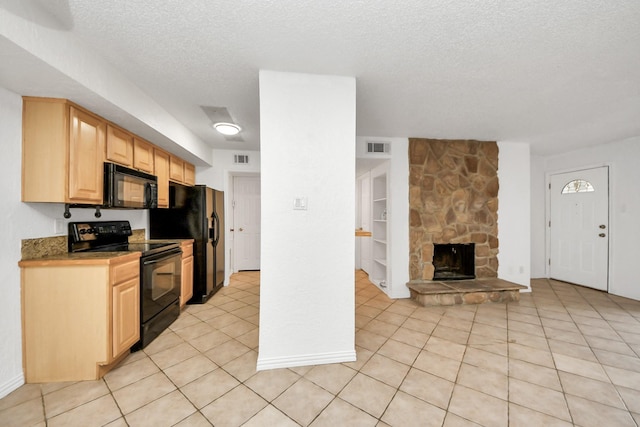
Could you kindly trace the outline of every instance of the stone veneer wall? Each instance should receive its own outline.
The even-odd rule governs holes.
[[[411,138],[409,142],[410,188],[410,280],[432,280],[434,271],[432,260],[434,243],[475,243],[476,278],[497,277],[498,263],[498,237],[497,221],[498,199],[498,147],[496,142],[421,139]]]

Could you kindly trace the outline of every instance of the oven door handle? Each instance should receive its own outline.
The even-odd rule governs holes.
[[[182,252],[180,248],[177,248],[170,251],[160,254],[159,253],[157,258],[154,257],[153,259],[143,261],[143,265],[149,265],[164,261],[170,258],[181,254]]]

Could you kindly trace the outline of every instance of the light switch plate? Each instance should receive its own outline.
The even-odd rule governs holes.
[[[293,204],[293,209],[296,210],[307,210],[308,203],[307,202],[307,197],[294,197]]]

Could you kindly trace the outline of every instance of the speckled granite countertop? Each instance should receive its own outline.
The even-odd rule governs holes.
[[[133,259],[140,258],[141,252],[84,252],[68,253],[67,236],[55,236],[48,237],[22,240],[21,255],[22,259],[18,264],[22,267],[44,266],[49,265],[100,264],[107,264],[123,262],[127,261],[126,257]],[[145,229],[133,230],[133,234],[128,240],[133,243],[158,243],[162,242],[183,244],[193,242],[193,239],[145,239]]]
[[[88,259],[111,258],[117,256],[115,252],[104,252],[92,255],[86,254],[80,258],[78,254],[72,254],[68,253],[68,241],[67,236],[54,236],[52,237],[47,237],[31,239],[23,239],[21,247],[21,257],[22,261],[40,259],[44,258],[51,259],[65,260],[74,259]],[[129,240],[133,242],[141,242],[145,241],[145,229],[135,229]]]

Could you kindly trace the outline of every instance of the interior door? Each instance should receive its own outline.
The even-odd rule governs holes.
[[[234,271],[249,270],[260,270],[260,236],[261,232],[260,219],[261,195],[260,180],[260,176],[234,176],[233,193],[234,198],[233,207],[233,230],[234,252]]]
[[[551,196],[550,201],[550,277],[556,279],[606,291],[608,287],[608,265],[609,231],[608,213],[609,199],[608,166],[552,175],[550,185]]]

